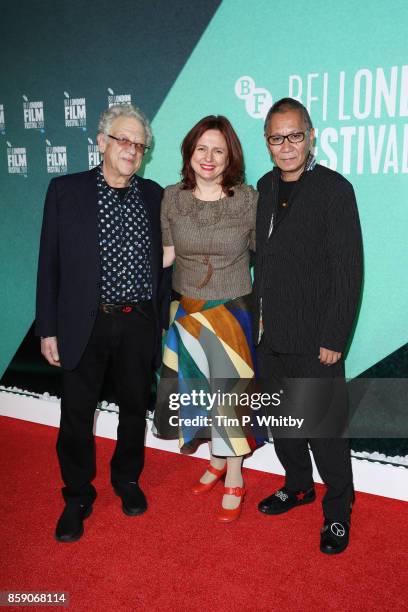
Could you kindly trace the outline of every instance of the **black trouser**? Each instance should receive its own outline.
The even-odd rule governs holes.
[[[57,446],[57,451],[64,483],[63,495],[66,502],[79,503],[90,503],[96,498],[96,492],[91,482],[96,475],[95,446],[93,433],[94,415],[108,363],[112,365],[117,400],[119,407],[119,418],[116,447],[111,460],[111,481],[114,486],[137,481],[143,468],[146,413],[149,404],[153,374],[152,363],[155,349],[156,327],[152,306],[149,302],[141,311],[107,313],[99,312],[89,342],[77,367],[73,371],[64,370],[62,379],[61,420]]]
[[[351,506],[354,496],[349,440],[342,438],[334,438],[314,437],[309,439],[276,437],[274,441],[276,453],[285,470],[286,476],[285,485],[290,491],[307,490],[313,486],[313,470],[308,445],[310,445],[320,475],[327,488],[322,504],[325,518],[329,520],[345,521],[349,520]],[[261,345],[258,350],[259,377],[266,379],[272,376],[280,381],[282,388],[287,390],[291,383],[295,388],[291,395],[301,397],[303,384],[306,393],[310,393],[312,387],[322,382],[323,396],[328,398],[329,404],[326,408],[326,413],[342,411],[346,416],[348,408],[344,377],[344,364],[343,359],[331,366],[321,365],[317,355],[296,355],[277,353]]]

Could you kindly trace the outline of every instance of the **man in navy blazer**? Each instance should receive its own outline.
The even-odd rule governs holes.
[[[111,480],[115,491],[121,498],[123,511],[130,516],[139,515],[147,509],[146,499],[138,484],[144,461],[144,436],[154,370],[160,361],[161,329],[165,326],[169,297],[169,284],[163,275],[160,218],[161,188],[156,182],[136,176],[152,138],[150,125],[144,115],[133,105],[111,106],[101,116],[97,141],[104,160],[102,164],[90,171],[54,178],[50,183],[46,197],[40,247],[37,294],[36,332],[41,338],[41,352],[50,364],[62,367],[61,421],[56,449],[65,486],[62,491],[66,506],[57,524],[56,539],[63,542],[77,541],[83,534],[83,519],[90,515],[96,495],[92,482],[96,472],[93,430],[94,414],[106,370],[112,367],[119,409],[119,419],[116,448],[111,460]]]

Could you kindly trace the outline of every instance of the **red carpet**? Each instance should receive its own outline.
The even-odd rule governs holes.
[[[1,417],[0,423],[2,458],[1,469],[2,513],[0,590],[65,591],[70,593],[70,610],[196,611],[203,608],[212,612],[253,611],[377,611],[407,609],[408,525],[408,503],[358,493],[353,518],[351,546],[341,556],[321,555],[318,547],[321,522],[320,500],[324,489],[318,485],[318,502],[279,517],[265,517],[256,510],[256,502],[282,483],[282,478],[246,469],[245,479],[248,490],[241,519],[230,525],[218,525],[213,518],[222,495],[220,486],[206,496],[193,497],[188,490],[205,465],[201,460],[148,449],[142,483],[150,504],[149,511],[141,517],[125,517],[120,508],[120,502],[109,487],[108,464],[114,444],[111,440],[97,439],[99,473],[95,483],[99,494],[92,515],[85,523],[85,535],[78,543],[60,544],[53,539],[55,524],[62,507],[58,466],[54,450],[56,429]]]

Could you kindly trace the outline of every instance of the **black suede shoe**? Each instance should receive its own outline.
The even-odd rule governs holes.
[[[122,509],[125,514],[129,516],[136,516],[144,513],[147,509],[147,501],[143,492],[140,488],[137,483],[126,483],[119,486],[114,486],[114,492],[122,499]]]
[[[321,529],[320,548],[321,552],[328,554],[337,554],[342,552],[348,547],[349,539],[350,523],[343,521],[331,521],[325,520],[322,530]]]
[[[284,513],[298,506],[313,502],[316,498],[314,487],[306,491],[289,491],[286,487],[282,487],[271,495],[263,500],[258,505],[258,510],[266,514],[273,515]]]
[[[74,542],[80,539],[84,533],[83,522],[85,518],[89,517],[92,512],[92,505],[67,504],[59,519],[56,527],[55,538],[61,542]]]

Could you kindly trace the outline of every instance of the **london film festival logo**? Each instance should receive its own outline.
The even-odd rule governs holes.
[[[86,128],[86,102],[85,98],[71,98],[68,92],[64,91],[64,107],[65,127],[81,127],[85,132]]]
[[[131,95],[129,94],[115,94],[113,90],[110,88],[108,88],[108,106],[110,107],[114,105],[129,104],[131,104]]]
[[[4,105],[2,104],[0,104],[0,132],[5,133],[5,124],[4,109]]]
[[[288,75],[287,90],[281,92],[280,98],[287,96],[301,102],[307,107],[315,124],[316,144],[315,153],[321,164],[346,175],[353,173],[359,174],[408,174],[408,65],[394,65],[390,67],[361,68],[353,71],[317,72]],[[237,97],[245,102],[246,111],[252,118],[263,118],[264,109],[262,95],[266,90],[256,87],[252,77],[244,76],[236,81],[234,90]]]
[[[28,168],[27,167],[27,153],[25,147],[13,147],[11,143],[7,141],[7,152],[8,172],[11,174],[16,174],[21,175],[26,177]]]
[[[88,160],[89,170],[90,170],[95,167],[101,163],[101,155],[98,147],[99,146],[94,144],[91,138],[88,138]]]
[[[57,173],[67,173],[67,155],[66,146],[52,146],[51,142],[47,138],[46,143],[46,158],[47,172],[52,174]]]
[[[23,94],[23,109],[24,125],[25,129],[38,129],[44,132],[44,106],[43,101],[29,101],[27,96]]]

